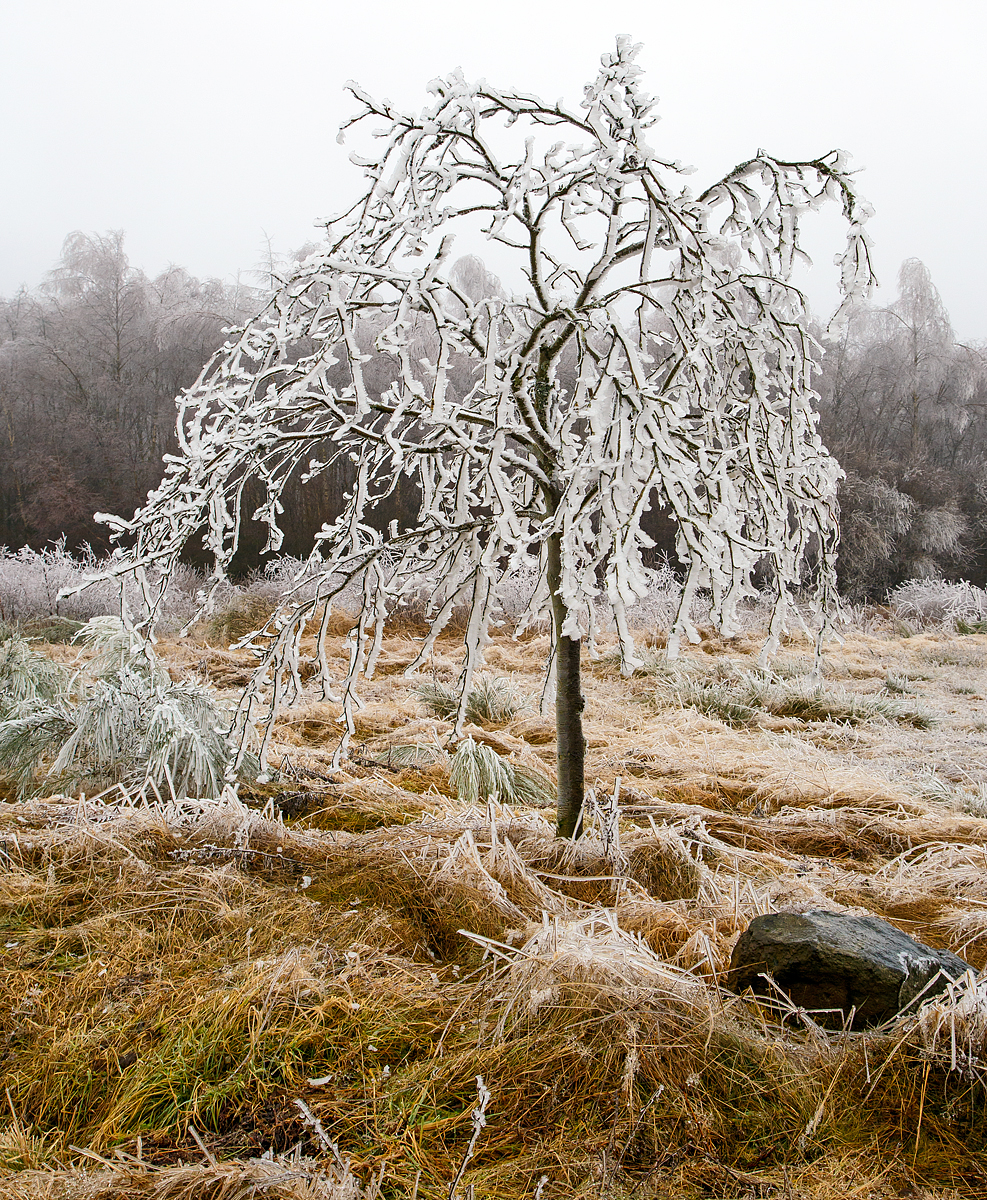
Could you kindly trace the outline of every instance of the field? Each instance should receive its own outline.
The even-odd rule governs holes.
[[[555,725],[538,710],[547,637],[493,640],[471,715],[469,751],[452,754],[442,704],[458,673],[456,634],[442,638],[422,678],[403,677],[416,645],[414,622],[393,629],[357,719],[358,737],[343,771],[330,769],[340,707],[309,693],[277,723],[274,779],[203,801],[111,790],[96,798],[45,793],[0,805],[2,923],[0,1197],[411,1198],[622,1197],[936,1198],[987,1196],[987,984],[962,988],[893,1025],[865,1033],[826,1033],[805,1013],[736,996],[721,985],[735,939],[757,913],[820,908],[875,913],[931,945],[951,947],[979,971],[987,961],[987,636],[872,609],[824,651],[822,683],[813,682],[809,640],[793,636],[769,673],[757,671],[758,630],[727,640],[708,630],[673,669],[655,645],[628,679],[606,646],[585,666],[587,774],[600,806],[578,845],[555,841],[550,804]],[[231,697],[250,669],[247,653],[227,648],[236,631],[214,623],[185,641],[165,640],[158,649],[173,679],[203,678]],[[37,642],[47,656],[78,665],[77,644]],[[616,840],[603,801],[619,798]],[[342,635],[331,639],[329,661],[347,657]]]

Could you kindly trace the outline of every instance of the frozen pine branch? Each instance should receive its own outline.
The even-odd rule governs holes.
[[[559,742],[559,830],[571,837],[583,800],[579,649],[601,587],[612,609],[625,664],[636,661],[626,611],[649,590],[642,516],[655,504],[671,511],[687,576],[668,648],[674,657],[682,636],[696,638],[689,614],[697,588],[710,589],[713,618],[729,633],[762,565],[776,589],[768,650],[785,630],[794,592],[810,578],[817,608],[834,602],[837,466],[817,437],[811,376],[816,348],[807,330],[803,297],[791,282],[803,215],[831,199],[840,203],[850,230],[840,278],[848,299],[865,292],[871,281],[863,205],[840,152],[799,163],[759,153],[696,195],[649,142],[657,119],[630,41],[621,37],[575,109],[451,76],[431,83],[431,103],[419,114],[401,112],[349,85],[359,107],[346,129],[373,128],[372,152],[352,158],[364,172],[366,191],[349,212],[327,224],[324,245],[289,274],[263,313],[234,335],[180,401],[179,453],[168,462],[164,481],[132,519],[104,517],[123,546],[111,574],[134,574],[143,588],[151,633],[169,576],[189,540],[203,531],[217,586],[223,581],[247,518],[267,523],[271,552],[281,546],[281,494],[293,474],[310,478],[347,459],[355,480],[337,520],[320,530],[307,565],[254,643],[259,664],[240,706],[234,733],[241,742],[255,716],[266,711],[269,731],[279,707],[298,695],[301,632],[346,589],[359,587],[361,608],[350,635],[350,662],[343,680],[331,680],[324,651],[317,652],[323,690],[342,696],[346,732],[352,731],[358,676],[372,674],[389,610],[430,587],[432,624],[412,671],[424,661],[455,608],[468,607],[457,725],[459,731],[501,587],[537,556],[539,568],[528,617],[551,616]],[[516,252],[525,283],[517,294],[477,294],[451,266],[454,234],[470,224]],[[417,520],[406,528],[378,516],[404,480],[421,494]],[[254,513],[242,506],[248,483],[260,483],[265,499]]]

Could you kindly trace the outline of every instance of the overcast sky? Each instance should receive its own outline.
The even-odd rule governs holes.
[[[848,150],[876,214],[871,224],[883,303],[893,299],[896,272],[904,257],[919,257],[928,266],[962,338],[987,338],[987,241],[984,236],[987,4],[982,0],[599,0],[422,0],[417,4],[380,0],[0,0],[0,79],[4,178],[0,196],[0,295],[37,282],[54,263],[67,232],[124,229],[131,261],[152,274],[175,262],[199,276],[248,276],[272,248],[284,253],[316,237],[312,222],[346,207],[362,180],[335,139],[339,123],[356,108],[341,87],[349,77],[407,109],[423,106],[427,80],[461,66],[467,75],[576,103],[616,34],[626,32],[646,45],[640,59],[663,118],[650,139],[660,153],[679,157],[699,168],[693,185],[706,183],[761,147],[782,158],[814,157],[836,146]],[[832,257],[839,239],[835,222],[822,221],[810,242],[818,264],[809,291],[819,309],[834,299]]]

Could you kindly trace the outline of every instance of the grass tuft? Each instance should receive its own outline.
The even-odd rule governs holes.
[[[856,725],[878,718],[923,729],[931,728],[937,719],[929,712],[904,705],[888,697],[879,695],[863,695],[832,689],[796,687],[770,691],[765,698],[765,708],[774,715],[780,717],[792,717],[806,721],[830,721],[841,724]]]
[[[523,693],[512,680],[481,674],[467,697],[465,713],[468,721],[484,726],[503,726],[530,708],[530,697]],[[461,693],[454,687],[435,681],[422,681],[413,688],[413,695],[435,715],[445,720],[452,720],[459,710]]]
[[[936,644],[923,648],[921,654],[922,658],[936,666],[943,667],[963,667],[979,669],[987,666],[987,651],[979,644],[950,643],[946,644]]]
[[[539,807],[555,803],[555,792],[551,782],[545,774],[525,765],[501,757],[492,747],[468,737],[460,741],[452,757],[450,769],[450,782],[461,802],[472,805],[493,801],[502,804]]]
[[[906,695],[914,693],[915,689],[913,680],[907,675],[889,673],[884,680],[884,689],[889,693],[899,695]]]
[[[877,718],[921,729],[931,729],[937,721],[933,713],[897,702],[888,695],[864,695],[796,680],[779,682],[773,673],[756,670],[740,671],[731,664],[721,664],[711,670],[684,667],[668,674],[660,683],[656,695],[658,706],[674,704],[684,708],[689,707],[730,727],[743,728],[756,725],[761,714],[810,722],[829,722],[854,726]],[[890,675],[884,683],[888,691],[905,689]]]
[[[697,681],[683,684],[676,690],[681,707],[691,707],[702,714],[721,721],[728,726],[740,728],[755,724],[758,714],[758,704],[750,702],[756,694],[748,686],[738,689],[727,684],[706,683]]]

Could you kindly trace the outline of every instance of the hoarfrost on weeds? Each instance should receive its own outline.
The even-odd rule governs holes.
[[[975,624],[987,621],[987,590],[964,581],[950,583],[935,579],[908,580],[895,588],[889,596],[889,604],[898,616],[919,621],[922,625],[949,624],[960,620]]]

